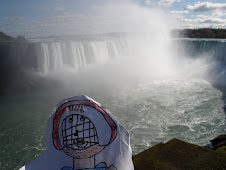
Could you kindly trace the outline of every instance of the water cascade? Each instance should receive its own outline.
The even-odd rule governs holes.
[[[126,72],[125,77],[133,76],[140,79],[155,78],[167,78],[169,75],[172,79],[176,75],[182,77],[189,75],[195,75],[198,73],[203,72],[203,74],[197,76],[205,79],[205,75],[210,74],[206,71],[214,72],[205,66],[211,65],[211,69],[216,66],[213,64],[217,63],[223,66],[226,64],[226,40],[208,40],[204,39],[200,40],[194,39],[183,39],[171,40],[163,42],[143,35],[130,35],[128,36],[112,35],[103,37],[99,36],[89,37],[83,37],[71,39],[48,38],[36,40],[32,38],[28,44],[11,44],[10,49],[9,56],[3,59],[8,65],[2,72],[8,72],[8,68],[25,70],[31,71],[43,76],[58,72],[65,73],[74,73],[76,74],[83,70],[86,70],[90,66],[102,65],[105,69],[110,67],[112,69],[108,72],[113,75]],[[196,65],[193,64],[196,59],[206,60],[205,61],[201,61]],[[206,67],[200,71],[200,67]],[[113,62],[116,58],[118,62]],[[186,60],[189,59],[190,65]],[[122,65],[117,65],[119,63]]]
[[[1,96],[1,111],[4,115],[1,120],[2,131],[0,135],[2,151],[0,153],[2,167],[6,169],[17,169],[34,158],[45,150],[45,131],[46,121],[52,108],[59,100],[68,96],[83,94],[94,97],[97,101],[101,101],[113,113],[123,126],[127,128],[131,136],[132,149],[135,154],[160,142],[165,142],[175,137],[195,144],[204,145],[212,138],[225,132],[225,110],[226,102],[225,95],[226,91],[225,86],[217,88],[207,81],[202,76],[189,79],[185,78],[191,71],[201,72],[203,67],[204,72],[213,73],[215,77],[219,72],[210,72],[219,69],[223,68],[220,73],[224,74],[226,61],[226,40],[210,40],[180,39],[167,42],[152,38],[109,37],[103,38],[61,39],[49,39],[31,40],[26,44],[9,44],[4,46],[4,51],[0,49],[2,58],[0,74],[4,78],[0,84],[2,92],[13,94],[8,96]],[[159,77],[173,69],[171,62],[177,72],[172,77]],[[211,70],[204,66],[216,62],[215,68]],[[142,82],[136,79],[142,77],[146,81]],[[155,76],[150,82],[147,76]],[[220,76],[219,80],[225,80],[224,76]],[[203,58],[212,58],[202,62]],[[55,77],[64,80],[58,82]],[[18,162],[21,158],[25,162]],[[76,74],[68,74],[70,72]]]
[[[121,56],[123,55],[123,49],[126,42],[121,40],[117,40],[91,41],[70,41],[48,42],[42,42],[33,44],[35,47],[35,52],[38,57],[37,60],[37,70],[44,74],[49,72],[58,70],[63,69],[71,69],[75,73],[76,73],[83,69],[90,64],[102,64],[106,63],[109,59]]]
[[[186,55],[192,57],[197,58],[201,56],[211,56],[213,60],[220,62],[220,63],[225,65],[226,63],[226,40],[216,40],[200,39],[182,39],[180,40],[176,40],[177,45],[176,46],[176,52],[177,50],[180,55]]]

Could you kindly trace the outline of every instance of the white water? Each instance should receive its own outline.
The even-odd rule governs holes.
[[[0,112],[4,114],[0,122],[0,143],[1,149],[0,153],[2,169],[16,169],[28,163],[43,153],[46,147],[45,138],[45,130],[48,117],[56,104],[63,98],[75,95],[86,94],[102,104],[113,113],[117,120],[121,124],[129,131],[131,138],[131,143],[133,154],[137,153],[160,142],[165,142],[173,138],[177,138],[182,140],[200,145],[205,145],[213,138],[221,134],[225,133],[225,111],[224,113],[225,101],[223,98],[224,92],[214,87],[209,83],[200,79],[198,80],[156,80],[149,83],[136,84],[131,87],[110,88],[106,84],[100,88],[96,87],[96,84],[88,85],[83,82],[81,87],[76,84],[71,84],[69,89],[61,88],[50,88],[46,91],[42,91],[37,93],[32,93],[8,96],[1,96]]]
[[[226,39],[181,39],[176,41],[179,41],[178,45],[176,46],[175,47],[178,52],[183,55],[187,55],[198,58],[198,57],[203,56],[209,56],[213,57],[213,59],[218,61],[222,64],[226,64]]]
[[[32,84],[30,93],[7,96],[1,96],[0,100],[2,117],[0,124],[1,131],[0,136],[0,164],[2,169],[16,169],[30,162],[45,151],[45,130],[47,118],[56,104],[63,98],[76,95],[86,94],[101,103],[113,113],[119,122],[130,132],[132,149],[135,154],[159,142],[165,142],[175,137],[183,140],[201,145],[208,143],[210,139],[225,132],[225,114],[224,110],[225,104],[225,86],[222,91],[203,79],[209,80],[223,71],[215,71],[222,65],[215,62],[219,60],[213,55],[206,53],[205,40],[201,41],[196,49],[196,40],[189,46],[184,43],[176,42],[169,39],[170,23],[170,16],[157,9],[144,8],[130,3],[122,3],[114,0],[114,3],[96,8],[97,15],[91,14],[92,19],[85,22],[83,26],[71,23],[67,26],[74,31],[68,34],[77,34],[79,28],[85,30],[85,33],[108,32],[145,32],[149,34],[134,34],[127,36],[116,35],[112,36],[92,36],[67,39],[53,38],[34,40],[27,47],[17,49],[12,47],[10,62],[25,69],[26,72],[32,72],[31,78],[21,84]],[[32,94],[33,86],[39,89],[40,82],[51,79],[56,79],[45,89]],[[205,52],[199,55],[194,55],[187,52],[196,52],[201,49]],[[21,77],[12,80],[16,87],[21,81]],[[65,26],[62,31],[56,28],[58,36],[65,32]],[[219,48],[213,45],[213,51],[218,52]],[[59,19],[59,25],[64,26],[64,21]],[[225,49],[225,45],[219,46],[220,49]],[[91,27],[86,27],[88,22]],[[37,77],[45,77],[39,80]]]
[[[225,119],[226,94],[225,85],[220,88],[209,83],[209,79],[219,75],[218,79],[223,80],[225,53],[217,52],[225,50],[225,41],[189,40],[162,40],[149,35],[115,36],[74,39],[70,40],[42,39],[34,42],[23,48],[12,48],[11,55],[11,60],[18,64],[22,64],[27,61],[29,66],[25,71],[32,72],[32,78],[22,84],[32,84],[30,93],[5,96],[1,96],[1,111],[4,115],[0,122],[1,131],[0,135],[1,157],[0,163],[4,169],[18,168],[40,155],[45,149],[45,134],[46,120],[57,102],[66,97],[84,94],[93,98],[102,104],[114,114],[119,122],[130,132],[132,149],[134,154],[160,142],[165,142],[175,137],[190,142],[200,145],[205,145],[214,137],[225,132]],[[44,83],[50,79],[54,79],[46,89],[33,93],[33,86],[39,85],[39,79]],[[41,76],[43,79],[36,78]],[[37,80],[32,83],[33,79]]]
[[[129,82],[132,78],[135,81],[143,81],[147,82],[154,79],[176,79],[199,78],[218,83],[224,79],[224,75],[226,60],[226,44],[225,40],[191,40],[185,39],[173,40],[167,39],[163,41],[148,34],[123,35],[117,34],[113,36],[102,36],[84,37],[70,40],[66,39],[41,39],[35,42],[33,41],[32,45],[24,50],[29,50],[29,48],[34,47],[33,54],[37,63],[35,66],[31,66],[35,72],[42,76],[55,76],[55,78],[60,79],[66,74],[71,74],[78,75],[87,72],[84,76],[91,74],[90,78],[94,73],[102,75],[103,71],[106,79],[112,79],[116,74],[118,78],[125,79],[126,76]],[[21,59],[21,56],[16,57]]]
[[[104,64],[108,61],[113,58],[120,57],[124,55],[126,41],[118,39],[117,40],[111,39],[105,40],[88,40],[90,41],[85,40],[81,41],[71,40],[64,40],[56,42],[40,42],[35,44],[35,52],[37,53],[38,71],[43,74],[60,71],[69,71],[74,73],[78,73],[80,71],[84,69],[91,64]]]

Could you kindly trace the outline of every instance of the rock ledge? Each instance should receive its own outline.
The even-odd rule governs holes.
[[[153,169],[174,170],[191,169],[220,170],[226,170],[226,155],[222,153],[199,146],[192,144],[177,139],[173,139],[168,142],[164,144],[165,143],[160,143],[134,156],[133,155],[133,159],[135,170],[146,170]]]

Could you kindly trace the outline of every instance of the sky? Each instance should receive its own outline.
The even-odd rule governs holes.
[[[161,23],[168,23],[171,28],[176,28],[180,29],[187,28],[226,28],[226,1],[224,0],[171,0],[0,0],[0,30],[12,36],[16,36],[21,35],[27,37],[39,37],[61,35],[88,34],[97,33],[136,31],[139,30],[144,31],[142,27],[146,27],[145,31],[147,31],[156,23],[158,25]],[[152,25],[144,25],[151,20]],[[132,29],[136,27],[138,29]]]

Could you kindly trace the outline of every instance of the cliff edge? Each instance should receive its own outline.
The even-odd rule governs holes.
[[[164,144],[165,143],[160,143],[134,156],[133,155],[133,159],[135,170],[147,170],[151,169],[168,170],[183,170],[187,169],[192,170],[198,169],[213,170],[222,170],[226,169],[226,157],[225,153],[220,152],[203,147],[192,144],[177,139],[173,139],[168,142]]]

